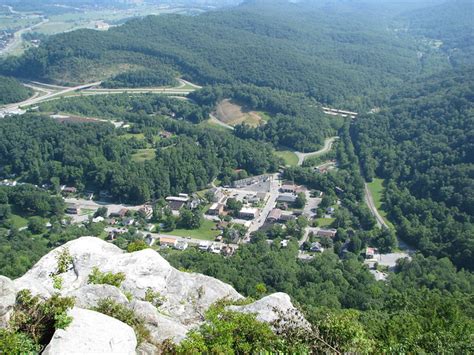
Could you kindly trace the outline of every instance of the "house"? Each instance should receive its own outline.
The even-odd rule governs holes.
[[[201,201],[199,199],[195,198],[193,199],[188,203],[188,207],[191,209],[195,209],[200,206]]]
[[[97,21],[95,24],[95,29],[100,30],[104,30],[104,31],[109,29],[110,25],[107,23],[103,21]]]
[[[289,212],[282,212],[281,216],[280,217],[280,221],[284,222],[297,219],[296,218],[296,217],[293,213]]]
[[[219,203],[213,203],[209,209],[208,208],[207,214],[210,215],[221,215],[224,211],[224,205]]]
[[[212,202],[221,202],[224,196],[222,189],[218,188],[213,188],[209,190],[212,195]]]
[[[93,218],[92,221],[94,223],[99,223],[104,221],[105,220],[104,217],[100,216]]]
[[[171,138],[173,134],[171,132],[165,131],[161,131],[159,135],[161,139],[162,138],[164,139],[168,138]]]
[[[367,247],[365,253],[365,258],[368,259],[372,259],[374,258],[376,253],[376,249],[375,248]]]
[[[286,240],[282,240],[280,243],[280,245],[283,249],[283,247],[287,247],[289,242],[289,240],[285,239]]]
[[[281,219],[282,211],[281,209],[275,208],[268,214],[267,221],[270,223],[274,223],[280,220]]]
[[[124,221],[124,225],[126,226],[130,226],[134,225],[135,221],[133,218],[128,218]]]
[[[168,203],[169,208],[173,211],[179,211],[183,206],[187,204],[189,200],[189,196],[188,196],[184,194],[180,194],[180,196],[170,196],[165,199]],[[181,195],[185,195],[186,196],[181,196]]]
[[[73,187],[69,187],[65,186],[62,190],[63,193],[66,194],[72,194],[77,193],[77,188]]]
[[[169,246],[173,247],[177,244],[177,240],[175,238],[165,237],[160,237],[159,239],[161,247],[162,246]]]
[[[118,211],[119,212],[114,212],[110,214],[110,217],[113,217],[124,218],[128,212],[128,210],[127,208],[123,208]]]
[[[277,202],[288,203],[292,204],[293,203],[295,202],[297,198],[295,195],[291,194],[280,194],[277,199]]]
[[[76,205],[69,205],[66,209],[66,213],[69,214],[79,214],[80,210]]]
[[[208,249],[208,251],[210,251],[212,253],[216,254],[220,254],[221,252],[221,246],[217,244],[213,243]]]
[[[145,205],[139,209],[138,212],[145,216],[145,219],[151,219],[153,215],[153,208],[149,205]]]
[[[145,239],[144,240],[147,245],[150,246],[152,245],[154,241],[153,237],[149,234],[145,237]]]
[[[296,186],[294,185],[285,184],[281,186],[280,191],[284,193],[293,193],[293,195],[296,191]]]
[[[223,240],[223,236],[221,235],[217,236],[215,239],[215,241],[220,242],[224,241]]]
[[[239,213],[239,217],[243,219],[254,219],[258,217],[259,215],[259,209],[257,208],[245,207],[241,209]]]
[[[335,208],[331,207],[329,207],[326,209],[326,213],[330,215],[333,215],[335,212]]]
[[[313,252],[323,252],[324,250],[324,249],[319,242],[313,242],[315,243],[311,243],[310,247],[310,251]]]
[[[188,243],[185,241],[179,241],[174,245],[174,249],[183,251],[187,249],[188,247]]]
[[[337,230],[335,229],[324,229],[320,228],[316,233],[317,236],[324,237],[328,237],[333,238],[336,236],[337,232]]]
[[[226,245],[221,248],[221,253],[225,256],[232,256],[234,254],[235,250],[232,246],[228,245]]]
[[[201,241],[198,246],[198,249],[202,251],[207,251],[209,248],[209,243],[205,241]]]

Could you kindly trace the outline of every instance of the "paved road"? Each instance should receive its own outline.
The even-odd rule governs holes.
[[[326,139],[323,148],[319,150],[314,152],[304,153],[296,151],[294,153],[297,155],[298,159],[298,166],[301,166],[306,158],[319,155],[324,154],[330,151],[332,148],[334,141],[340,137],[334,136],[336,137],[331,137]]]
[[[250,234],[256,231],[263,226],[267,217],[271,210],[275,208],[281,182],[278,178],[278,174],[273,174],[272,179],[270,183],[271,185],[269,195],[270,195],[265,206],[261,211],[259,216],[257,219],[253,220],[244,238],[245,241],[249,241]]]
[[[376,219],[378,227],[382,227],[389,228],[389,226],[388,225],[380,214],[375,206],[372,196],[367,183],[365,183],[365,188],[364,186],[365,192],[365,199],[368,206],[372,213]]]
[[[48,22],[50,20],[42,18],[42,21],[29,27],[20,30],[15,32],[13,40],[9,43],[2,49],[0,51],[0,56],[5,55],[12,51],[20,45],[21,45],[22,39],[22,35],[26,32],[30,31],[39,26],[43,25],[43,24]]]

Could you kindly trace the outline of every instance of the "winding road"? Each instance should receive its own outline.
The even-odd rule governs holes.
[[[339,138],[338,136],[334,136],[334,137],[327,138],[324,143],[324,147],[323,148],[319,150],[314,152],[304,153],[296,151],[294,153],[297,155],[298,159],[298,166],[301,166],[306,158],[307,158],[324,154],[330,151],[335,140]]]

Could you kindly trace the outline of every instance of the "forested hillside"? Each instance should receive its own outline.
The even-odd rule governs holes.
[[[353,128],[353,137],[356,144],[365,176],[370,180],[376,175],[388,179],[385,206],[391,218],[396,224],[399,235],[408,242],[415,245],[428,255],[449,256],[460,267],[474,269],[474,229],[473,225],[474,197],[474,184],[473,180],[474,168],[474,70],[464,70],[453,73],[444,73],[431,78],[427,81],[411,83],[402,91],[391,98],[387,109],[377,114],[360,116]]]
[[[23,101],[32,95],[32,91],[24,86],[19,82],[15,79],[11,77],[0,76],[0,104],[5,104]]]
[[[408,78],[431,69],[425,67],[418,57],[420,49],[426,57],[433,57],[438,66],[449,65],[435,50],[405,38],[400,40],[395,32],[387,29],[387,22],[376,16],[376,5],[370,6],[368,11],[357,11],[354,5],[349,11],[344,5],[316,6],[310,2],[289,4],[285,1],[251,1],[234,9],[206,13],[199,16],[163,16],[134,20],[105,32],[82,30],[55,36],[37,49],[32,49],[19,59],[10,59],[1,65],[2,72],[36,79],[74,83],[108,78],[131,66],[135,69],[172,68],[180,72],[185,78],[204,84],[241,82],[305,93],[327,104],[347,105],[354,108],[372,106],[378,103],[385,94]]]

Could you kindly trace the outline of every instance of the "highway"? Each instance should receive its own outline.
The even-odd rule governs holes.
[[[0,49],[0,56],[5,55],[6,55],[10,52],[11,52],[19,46],[21,45],[22,39],[22,35],[26,32],[31,31],[31,30],[48,22],[50,20],[43,18],[41,22],[35,24],[29,27],[21,29],[20,30],[15,32],[14,35],[13,40],[4,47],[4,48]]]
[[[323,148],[319,150],[314,152],[304,153],[296,151],[294,153],[297,155],[298,159],[298,166],[301,166],[306,158],[314,156],[316,156],[324,154],[328,152],[332,149],[333,143],[340,137],[335,136],[333,137],[327,138],[324,143],[324,147]]]

